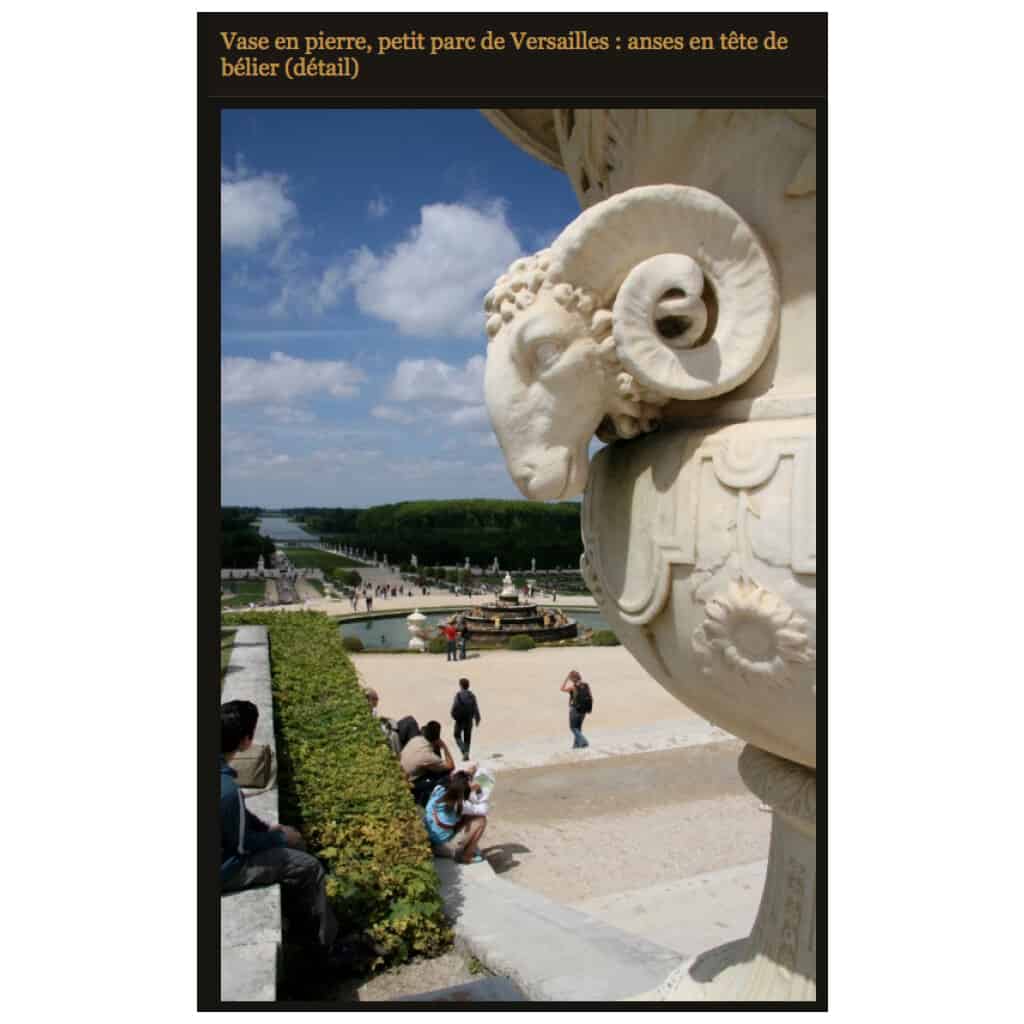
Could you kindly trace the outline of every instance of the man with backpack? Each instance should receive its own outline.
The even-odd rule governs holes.
[[[586,715],[593,710],[593,699],[589,685],[584,681],[578,671],[572,669],[561,685],[560,690],[569,694],[569,726],[574,738],[573,749],[589,747],[589,742],[582,733],[581,728]]]
[[[481,720],[479,709],[475,696],[469,689],[470,683],[468,679],[462,677],[459,681],[460,690],[456,693],[451,709],[451,715],[455,722],[454,731],[455,739],[465,759],[469,760],[472,729],[474,724],[479,725]]]

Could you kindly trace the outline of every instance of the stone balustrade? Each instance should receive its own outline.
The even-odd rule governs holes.
[[[252,1001],[271,1002],[276,999],[282,932],[280,885],[275,885],[221,895],[221,999],[227,1001]],[[265,626],[243,626],[237,630],[221,701],[249,700],[257,705],[260,714],[254,742],[269,745],[277,764],[267,630]],[[272,824],[278,823],[278,792],[275,776],[269,789],[246,795],[247,807],[262,820]]]

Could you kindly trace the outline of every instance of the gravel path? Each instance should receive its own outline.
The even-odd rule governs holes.
[[[771,821],[739,778],[736,761],[743,744],[732,741],[687,748],[499,774],[483,849],[498,874],[565,904],[602,897],[766,858]]]
[[[676,724],[706,727],[708,723],[668,694],[635,660],[624,647],[585,647],[514,652],[500,650],[476,652],[464,661],[448,662],[443,655],[356,654],[351,658],[362,680],[380,694],[380,714],[396,719],[411,714],[422,724],[434,718],[442,724],[442,735],[455,754],[450,707],[461,676],[469,678],[481,710],[482,724],[473,733],[472,751],[474,758],[487,758],[525,745],[552,744],[563,751],[572,745],[568,725],[568,697],[558,689],[570,669],[577,668],[591,684],[596,708],[587,719],[583,730],[593,744],[602,735]]]

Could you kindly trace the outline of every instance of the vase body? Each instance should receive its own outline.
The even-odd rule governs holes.
[[[624,444],[608,445],[593,461],[583,507],[583,575],[606,621],[646,670],[677,698],[715,724],[774,754],[813,768],[816,764],[816,476],[814,416],[692,427],[679,426]]]

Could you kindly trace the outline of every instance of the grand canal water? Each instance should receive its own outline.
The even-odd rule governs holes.
[[[339,628],[342,636],[354,636],[362,640],[365,649],[372,650],[406,648],[410,637],[405,614],[353,620],[342,623]],[[598,612],[585,610],[579,612],[566,609],[566,614],[578,622],[581,628],[598,629],[608,629],[608,626]],[[425,624],[429,631],[436,629],[439,624],[450,616],[452,612],[435,612],[423,611],[427,621]]]
[[[274,540],[286,540],[290,541],[301,540],[317,541],[318,537],[308,533],[301,525],[290,521],[284,517],[263,516],[259,518],[258,529],[259,533]]]

